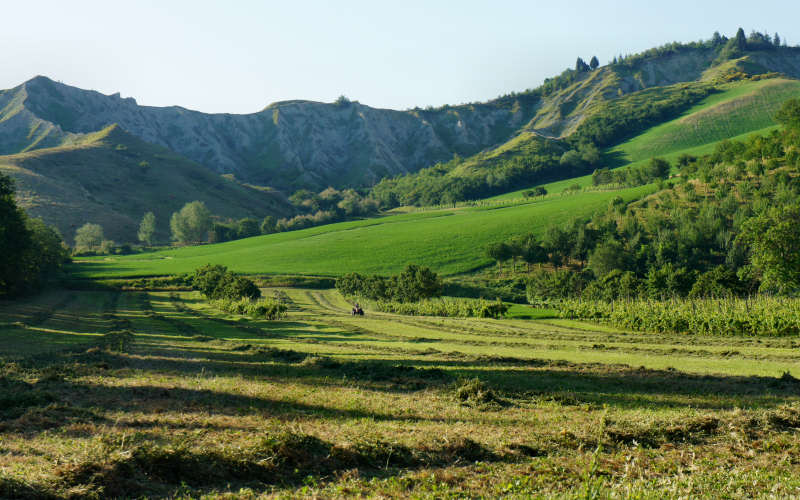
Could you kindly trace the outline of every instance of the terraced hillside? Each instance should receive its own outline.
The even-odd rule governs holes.
[[[0,304],[0,432],[0,498],[149,497],[337,498],[367,495],[400,498],[526,497],[608,497],[622,490],[641,497],[680,498],[755,497],[764,492],[788,498],[800,491],[798,463],[784,458],[798,453],[800,406],[794,374],[800,365],[795,338],[710,338],[694,335],[657,335],[627,332],[559,320],[463,320],[389,315],[367,311],[365,318],[349,316],[349,305],[333,290],[263,290],[281,297],[291,306],[287,317],[279,321],[257,321],[218,313],[192,293],[83,292],[57,291],[23,302]]]
[[[189,272],[206,263],[217,263],[226,265],[236,272],[252,274],[275,273],[338,275],[354,271],[370,273],[399,273],[409,262],[426,265],[443,274],[464,273],[491,263],[484,253],[485,245],[524,232],[542,233],[548,225],[567,222],[576,217],[589,217],[595,210],[605,209],[610,201],[618,195],[629,202],[653,191],[653,185],[615,191],[592,191],[521,202],[505,206],[501,204],[489,204],[485,206],[423,211],[328,225],[314,228],[251,238],[220,244],[181,248],[136,255],[81,259],[74,270],[82,277],[108,277],[164,275]]]

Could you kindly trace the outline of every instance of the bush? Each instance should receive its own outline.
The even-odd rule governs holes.
[[[210,301],[212,306],[229,313],[243,315],[256,319],[276,320],[284,317],[288,307],[282,301],[268,298],[257,300],[244,297],[239,299],[222,298]]]
[[[406,302],[378,301],[375,307],[379,311],[416,316],[418,315],[452,317],[460,317],[501,318],[507,311],[509,306],[499,300],[494,302],[481,299],[465,299],[443,298],[426,300],[415,302]]]
[[[200,291],[208,299],[228,299],[235,300],[243,298],[250,299],[256,299],[262,295],[256,284],[252,281],[246,278],[237,276],[230,272],[225,266],[208,264],[196,270],[192,279],[193,288]]]
[[[528,282],[527,289],[527,293],[528,303],[535,304],[543,300],[554,299],[561,299],[579,296],[586,285],[587,279],[582,273],[578,273],[568,270],[562,270],[548,271],[541,269],[534,272]]]
[[[760,297],[753,299],[674,299],[661,301],[641,299],[610,301],[565,300],[559,304],[560,315],[565,318],[599,320],[620,328],[642,331],[687,333],[721,335],[784,336],[800,334],[800,300],[769,297]]]
[[[400,302],[414,302],[423,299],[441,295],[443,285],[437,274],[426,267],[411,264],[399,275],[388,277],[375,275],[367,276],[356,273],[349,273],[337,279],[335,286],[342,295],[349,297],[360,297],[375,300],[384,300]]]

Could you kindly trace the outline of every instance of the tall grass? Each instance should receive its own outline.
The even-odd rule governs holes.
[[[496,318],[502,317],[508,309],[508,305],[500,301],[493,302],[481,299],[466,299],[443,298],[423,300],[416,302],[401,302],[379,301],[374,304],[377,311],[416,316],[420,315],[429,316]]]
[[[564,318],[596,320],[622,328],[645,331],[689,333],[719,335],[784,336],[800,334],[800,299],[759,296],[754,298],[740,299],[675,299],[658,301],[654,300],[634,299],[607,302],[576,299],[563,301],[559,306],[560,314]]]
[[[252,318],[259,319],[275,320],[284,317],[288,308],[286,304],[278,300],[268,298],[264,298],[257,300],[253,300],[246,298],[242,298],[237,300],[229,299],[219,299],[210,301],[211,305],[216,308],[229,313],[248,316]]]

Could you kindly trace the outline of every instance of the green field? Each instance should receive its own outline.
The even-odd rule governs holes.
[[[542,233],[549,224],[565,223],[576,217],[588,217],[598,209],[604,209],[612,198],[620,196],[627,200],[634,200],[654,190],[653,185],[610,192],[590,192],[546,198],[507,207],[468,208],[419,212],[327,225],[309,229],[263,236],[220,244],[180,248],[145,254],[84,259],[75,266],[75,273],[84,278],[163,275],[189,272],[207,263],[223,264],[237,272],[251,274],[303,274],[336,275],[352,272],[389,274],[399,272],[409,263],[425,265],[445,275],[467,272],[492,263],[484,254],[485,245],[525,232]]]
[[[800,96],[800,81],[781,79],[768,79],[754,82],[737,82],[724,85],[721,92],[713,94],[675,119],[657,126],[609,150],[611,154],[618,154],[621,160],[627,163],[645,160],[658,156],[666,156],[684,151],[695,150],[689,154],[701,154],[710,150],[696,150],[701,146],[714,144],[722,140],[744,136],[753,132],[766,130],[776,125],[773,116],[785,100]]]
[[[365,317],[350,317],[348,303],[333,290],[281,290],[291,303],[288,318],[273,323],[220,314],[192,292],[53,292],[0,307],[0,498],[332,498],[362,496],[390,498],[597,498],[620,497],[651,498],[790,497],[800,493],[800,465],[791,458],[800,452],[800,396],[797,379],[784,373],[800,374],[800,355],[795,338],[711,337],[633,333],[567,320],[495,320],[410,317],[368,312]]]
[[[750,136],[766,134],[779,128],[772,116],[785,100],[800,96],[800,80],[770,79],[753,82],[736,82],[724,85],[721,92],[713,94],[683,113],[677,118],[656,126],[637,136],[605,151],[606,156],[614,165],[637,166],[655,157],[660,157],[674,163],[681,154],[699,156],[712,153],[716,145],[723,140],[744,140]],[[591,186],[591,176],[585,176],[542,184],[549,193],[559,193],[576,183],[582,187]],[[489,200],[509,200],[522,198],[524,192],[532,187],[518,190],[493,197]]]

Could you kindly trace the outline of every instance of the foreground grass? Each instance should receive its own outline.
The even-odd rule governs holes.
[[[208,498],[305,497],[511,498],[550,497],[787,497],[800,494],[800,467],[794,458],[800,451],[800,383],[782,372],[800,370],[797,338],[712,337],[635,333],[568,320],[490,320],[407,317],[369,312],[361,319],[347,315],[348,305],[335,291],[285,290],[292,302],[288,318],[275,322],[250,320],[216,311],[191,293],[56,292],[25,303],[0,306],[0,498],[204,497]]]
[[[549,224],[565,223],[576,217],[589,217],[593,212],[606,207],[611,199],[619,195],[630,202],[654,191],[654,186],[645,186],[609,192],[587,192],[569,196],[546,198],[508,207],[468,208],[403,214],[365,220],[327,225],[309,229],[263,236],[219,244],[188,247],[138,255],[86,259],[79,262],[75,269],[78,275],[86,277],[110,277],[164,275],[188,272],[208,263],[223,264],[237,272],[252,274],[282,273],[336,275],[354,271],[387,274],[398,273],[409,263],[424,264],[445,275],[467,272],[491,263],[484,253],[484,249],[489,243],[506,240],[512,235],[527,232],[542,233]]]

